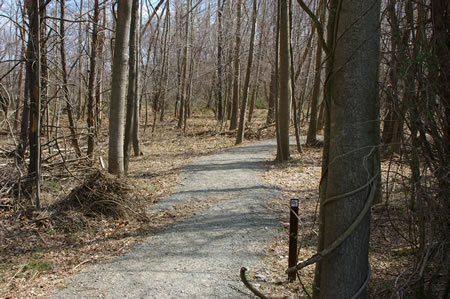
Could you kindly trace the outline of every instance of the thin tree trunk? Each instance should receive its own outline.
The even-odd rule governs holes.
[[[319,105],[320,91],[322,68],[322,53],[323,47],[322,43],[320,39],[318,39],[317,44],[316,56],[315,61],[315,72],[313,88],[311,100],[311,109],[309,126],[308,128],[306,144],[313,145],[317,143],[317,139],[318,111]],[[318,14],[320,14],[320,21],[324,22],[325,16],[325,2],[320,2],[318,10]]]
[[[276,161],[284,161],[283,156],[283,152],[281,148],[281,139],[279,115],[279,101],[280,79],[279,61],[280,55],[280,34],[281,12],[281,0],[277,0],[276,5],[275,3],[276,8],[275,23],[276,23],[275,30],[275,53],[274,76],[274,91],[275,123],[276,128],[277,150]]]
[[[186,89],[184,118],[183,123],[183,132],[186,133],[187,127],[187,121],[191,116],[191,106],[192,86],[192,82],[194,71],[194,53],[193,48],[189,53],[189,68],[187,78]],[[193,46],[194,36],[194,30],[192,1],[188,1],[187,5],[188,11],[187,20],[190,24],[189,25],[190,34],[189,35],[189,47]]]
[[[139,106],[137,94],[137,73],[138,68],[137,45],[137,36],[139,9],[139,0],[132,0],[131,21],[130,25],[129,54],[129,67],[127,103],[125,128],[124,147],[124,170],[126,175],[128,173],[129,155],[133,137],[134,119],[139,116],[135,114],[137,105]]]
[[[81,151],[78,142],[77,131],[73,115],[72,103],[69,97],[69,93],[67,73],[66,66],[66,61],[65,38],[65,28],[64,24],[65,16],[65,0],[60,0],[60,50],[61,62],[63,85],[62,89],[63,91],[63,96],[66,106],[69,124],[69,128],[71,133],[71,141],[77,157],[81,157]]]
[[[252,120],[255,104],[256,99],[258,90],[260,77],[261,73],[261,64],[262,58],[263,44],[265,40],[265,31],[265,22],[267,3],[266,1],[263,2],[263,6],[262,19],[260,28],[260,35],[258,45],[258,53],[256,56],[257,61],[256,66],[256,72],[252,88],[251,97],[248,116],[248,122],[250,123]]]
[[[163,50],[164,48],[163,57],[163,70],[164,72],[161,80],[161,92],[160,117],[160,121],[164,120],[166,102],[167,94],[167,90],[169,82],[169,64],[170,66],[169,58],[169,54],[170,32],[170,1],[168,0],[166,3],[166,12],[164,28],[164,37]]]
[[[224,107],[226,108],[226,119],[227,121],[231,120],[232,101],[233,85],[233,71],[231,67],[231,64],[233,60],[233,51],[229,48],[227,57],[228,55],[227,63],[224,64],[229,67],[227,67],[227,73],[228,73],[226,85],[226,90],[225,103]]]
[[[239,98],[240,99],[239,95],[240,91],[240,55],[241,39],[241,35],[242,9],[242,0],[237,0],[236,3],[237,10],[236,17],[236,30],[235,37],[234,60],[234,65],[233,88],[232,105],[230,121],[230,125],[229,129],[234,130],[237,128],[238,122]]]
[[[41,155],[40,138],[40,121],[41,111],[40,88],[41,82],[40,77],[41,73],[40,64],[41,53],[40,48],[40,14],[39,12],[40,0],[33,0],[28,2],[28,12],[30,24],[29,41],[30,45],[29,50],[31,50],[28,56],[30,59],[31,67],[27,70],[31,71],[29,78],[30,112],[30,131],[29,136],[30,152],[29,175],[33,177],[34,184],[33,189],[34,203],[36,208],[40,208],[40,159]]]
[[[290,71],[292,102],[294,125],[295,134],[297,150],[300,154],[303,152],[301,144],[300,134],[299,121],[297,110],[297,102],[295,96],[295,82],[294,59],[292,43],[292,38],[289,39],[290,62]],[[290,36],[292,36],[292,0],[289,0],[289,19],[290,29],[289,27]]]
[[[223,28],[222,30],[223,22],[223,13],[224,7],[226,0],[218,0],[218,8],[217,12],[218,26],[218,34],[217,57],[217,117],[218,121],[223,122],[224,118],[223,107],[223,87],[222,89],[223,81],[223,73],[222,56],[223,48],[222,44],[223,40]]]
[[[317,125],[318,107],[320,92],[320,88],[322,67],[322,44],[318,40],[317,47],[315,65],[315,74],[312,94],[311,101],[311,108],[309,125],[308,130],[306,143],[309,145],[314,145],[317,141]]]
[[[95,0],[94,4],[93,25],[92,40],[89,71],[88,88],[87,118],[88,140],[88,146],[87,153],[88,157],[92,159],[94,154],[95,140],[95,124],[94,119],[95,115],[94,111],[95,105],[95,93],[97,70],[97,64],[98,42],[98,26],[100,10],[99,9],[99,0]]]
[[[83,87],[82,57],[83,47],[83,29],[82,31],[83,22],[80,22],[78,28],[78,53],[79,57],[78,64],[78,91],[77,114],[77,120],[81,119],[81,113],[83,100],[84,96]],[[79,15],[80,19],[82,19],[84,12],[83,13],[83,8],[84,0],[80,0],[80,8]]]
[[[133,105],[134,113],[133,111],[134,116],[132,126],[132,143],[133,147],[134,155],[137,156],[141,155],[142,153],[140,149],[139,128],[140,118],[140,106],[141,104],[139,91],[141,83],[140,85],[141,80],[140,75],[140,69],[141,53],[139,50],[141,47],[141,43],[139,38],[137,38],[136,43],[136,56],[135,71],[136,73],[135,84],[134,107]],[[139,0],[136,0],[137,9],[138,11],[135,19],[139,19],[139,23],[136,27],[136,36],[139,32],[139,28],[141,28],[142,22],[142,12],[139,11]]]
[[[98,134],[101,130],[103,110],[103,77],[105,64],[104,53],[104,45],[106,37],[105,36],[105,29],[101,29],[103,30],[98,30],[97,55],[97,62],[96,64],[102,67],[97,67],[96,86],[95,91],[96,89],[95,100],[95,125],[96,127],[95,132]],[[103,11],[102,26],[106,26],[106,5],[103,6]]]
[[[252,67],[253,60],[254,46],[254,41],[256,29],[257,9],[257,1],[253,0],[252,18],[250,38],[249,45],[248,59],[246,73],[243,90],[241,111],[240,112],[240,117],[239,126],[237,134],[236,144],[240,144],[244,140],[245,122],[246,119],[245,116],[247,108],[248,98],[248,92]]]
[[[315,30],[313,30],[308,40],[306,49],[304,51],[301,61],[300,66],[295,76],[295,81],[297,81],[298,77],[303,73],[300,86],[299,104],[298,113],[299,122],[301,127],[303,123],[302,120],[302,116],[304,108],[305,99],[306,91],[308,87],[308,83],[310,78],[310,73],[312,58],[312,52],[311,45]]]
[[[47,50],[48,52],[47,41],[47,30],[46,17],[47,15],[46,6],[39,8],[40,14],[40,43],[41,47],[40,52],[40,72],[41,70],[40,79],[40,90],[41,112],[40,120],[41,124],[46,122],[47,124],[49,121],[50,115],[48,91],[49,76],[48,67]],[[49,126],[40,127],[41,133],[46,133],[47,140],[50,140],[50,135]],[[44,0],[40,0],[38,5],[42,6],[45,2]]]
[[[28,39],[25,55],[25,74],[23,105],[21,124],[20,142],[17,151],[17,156],[18,162],[22,167],[25,159],[25,153],[28,146],[29,138],[30,112],[30,78],[32,70],[32,65],[33,61],[32,52],[33,51],[31,39]],[[26,7],[22,10],[26,11]],[[25,14],[23,17],[25,18]]]
[[[178,128],[182,128],[184,121],[187,91],[187,84],[188,76],[187,78],[188,71],[189,43],[188,45],[189,39],[189,27],[190,23],[189,18],[190,11],[189,10],[191,0],[187,0],[187,5],[186,14],[184,43],[183,58],[183,67],[181,79],[180,92],[180,108],[179,113]]]
[[[290,41],[289,32],[289,9],[288,0],[280,0],[280,34],[279,32],[280,39],[280,98],[278,118],[279,119],[280,143],[280,147],[281,153],[279,161],[281,162],[289,160],[290,156],[289,147],[289,131],[290,119],[291,97],[290,74],[290,60],[289,39]]]
[[[18,87],[18,94],[22,93],[23,95],[24,87],[24,81],[25,81],[24,77],[26,62],[26,43],[25,30],[23,26],[19,28],[19,29],[21,41],[21,58],[23,61],[20,66],[19,74]],[[19,125],[19,118],[20,96],[17,97],[17,102],[14,123],[14,130],[17,130]],[[25,24],[26,14],[25,16],[25,11],[23,8],[22,13],[22,24]]]
[[[269,102],[267,116],[266,121],[266,125],[273,124],[275,120],[275,104],[277,100],[276,99],[276,77],[275,79],[276,73],[275,66],[273,66],[271,72],[271,76],[269,90]]]

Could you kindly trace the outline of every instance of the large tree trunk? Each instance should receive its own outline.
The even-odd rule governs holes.
[[[112,74],[110,112],[109,125],[109,142],[108,171],[112,174],[119,176],[124,175],[124,155],[123,151],[124,137],[124,112],[127,78],[127,51],[129,44],[129,36],[131,16],[131,12],[132,0],[123,0],[118,3],[118,15],[114,53]]]
[[[246,74],[243,91],[239,125],[236,142],[236,144],[240,144],[244,140],[245,122],[245,116],[247,108],[248,98],[248,92],[252,67],[253,60],[254,46],[254,41],[256,28],[257,8],[257,1],[253,0],[252,21],[252,25],[251,29],[249,46],[248,59]]]
[[[377,90],[379,47],[379,23],[380,3],[369,0],[354,1],[344,0],[340,2],[334,39],[339,37],[332,54],[333,65],[329,79],[330,102],[328,126],[330,139],[324,150],[325,183],[321,187],[325,187],[321,201],[321,216],[323,221],[319,238],[323,248],[332,248],[336,242],[342,240],[341,244],[323,257],[319,276],[320,286],[316,286],[316,294],[323,298],[367,298],[367,283],[369,272],[368,251],[369,245],[370,205],[376,190],[376,181],[379,162],[377,155],[378,113],[378,97]],[[348,231],[358,218],[358,223],[353,230]],[[334,13],[330,12],[330,17],[334,18]],[[359,192],[352,192],[359,188]]]
[[[239,98],[240,90],[240,58],[241,36],[242,8],[242,0],[237,0],[236,5],[237,12],[236,15],[236,30],[235,37],[234,60],[234,66],[233,87],[232,104],[230,121],[230,125],[229,129],[234,131],[237,127],[238,123],[239,102],[240,96]]]
[[[278,158],[280,162],[289,160],[290,156],[289,145],[289,131],[291,108],[290,64],[290,54],[289,43],[290,39],[289,26],[289,0],[281,0],[280,3],[280,67],[280,98],[278,119],[279,119],[280,146],[281,154]]]

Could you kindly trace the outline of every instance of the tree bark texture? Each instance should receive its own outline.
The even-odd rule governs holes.
[[[30,25],[29,40],[30,44],[28,56],[31,64],[27,71],[30,71],[29,78],[30,112],[29,140],[30,148],[29,174],[33,179],[34,184],[33,189],[34,203],[37,209],[40,207],[40,161],[41,154],[40,137],[40,119],[41,113],[40,88],[41,82],[40,77],[41,73],[40,64],[40,25],[39,0],[27,0],[27,6]]]
[[[138,0],[132,0],[132,6],[130,27],[129,58],[129,66],[128,87],[126,111],[125,131],[124,142],[124,168],[125,174],[127,174],[129,161],[130,151],[133,137],[133,133],[135,118],[138,118],[136,106],[139,104],[137,94],[137,79],[138,70],[137,47],[137,35],[139,12],[138,14],[139,6]],[[155,114],[157,108],[155,106]]]
[[[286,161],[290,159],[289,142],[289,131],[291,108],[291,97],[290,74],[290,50],[289,43],[290,39],[289,26],[289,0],[281,0],[280,5],[280,92],[279,115],[280,149],[282,153],[280,161]]]
[[[238,117],[240,96],[240,54],[241,40],[242,6],[242,0],[236,0],[236,7],[237,11],[236,16],[236,29],[235,38],[234,59],[233,57],[234,64],[234,68],[233,85],[232,104],[230,121],[230,125],[229,129],[234,131],[237,127],[238,123]]]
[[[329,140],[326,163],[327,173],[323,200],[321,202],[321,210],[323,224],[322,233],[323,248],[326,248],[342,235],[357,218],[368,203],[370,195],[376,187],[373,180],[377,175],[379,161],[377,156],[378,112],[378,100],[377,87],[379,56],[379,24],[380,2],[369,0],[356,1],[342,0],[337,11],[335,36],[336,43],[332,55],[333,65],[330,80],[330,115]],[[321,261],[320,288],[317,290],[320,298],[367,298],[367,281],[369,273],[368,251],[369,243],[370,209],[356,228],[342,244]],[[359,191],[348,195],[344,195],[359,188]]]
[[[190,4],[190,0],[187,0],[186,9],[186,13],[184,21],[185,21],[184,44],[183,56],[182,69],[180,89],[180,104],[178,124],[178,128],[182,128],[184,123],[185,112],[186,108],[187,88],[189,61],[189,32],[190,20],[189,16],[192,12],[189,11]]]
[[[91,48],[90,63],[90,67],[88,83],[88,92],[87,115],[88,141],[87,155],[92,159],[94,151],[95,143],[95,126],[94,119],[95,111],[94,113],[95,103],[95,96],[97,69],[98,38],[98,32],[99,12],[100,14],[99,5],[99,1],[95,0],[94,5],[93,22],[92,43]]]
[[[218,20],[218,33],[217,56],[217,119],[222,122],[224,119],[223,106],[223,64],[222,60],[223,52],[223,44],[222,46],[223,40],[223,13],[224,7],[226,0],[218,0],[217,18]]]
[[[110,115],[109,121],[108,170],[113,175],[122,176],[124,173],[124,155],[123,151],[124,137],[124,113],[127,77],[127,69],[128,65],[127,56],[127,52],[129,44],[129,34],[130,28],[132,0],[123,0],[118,3],[118,17],[116,31],[116,36],[114,49],[111,90]]]

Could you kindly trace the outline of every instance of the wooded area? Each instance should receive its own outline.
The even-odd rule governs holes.
[[[318,234],[315,254],[286,271],[302,273],[305,267],[315,264],[315,276],[297,292],[316,298],[363,298],[380,295],[371,293],[371,284],[383,282],[371,280],[371,211],[382,209],[392,214],[389,228],[397,234],[385,242],[403,244],[400,249],[409,261],[400,274],[385,279],[397,285],[384,288],[382,297],[427,298],[448,298],[450,289],[450,4],[444,0],[326,0],[141,0],[106,1],[94,0],[1,0],[0,6],[0,97],[2,110],[0,116],[0,227],[1,253],[11,254],[15,247],[6,241],[24,215],[36,222],[48,221],[47,230],[63,217],[55,212],[59,201],[68,201],[73,191],[91,176],[126,185],[144,159],[158,161],[142,148],[171,132],[184,140],[205,136],[218,148],[240,144],[249,139],[275,137],[277,141],[276,163],[290,163],[292,154],[299,155],[301,163],[305,148],[322,148],[321,178],[317,194]],[[12,262],[0,262],[0,284],[9,287],[16,275],[9,274]],[[127,206],[129,216],[141,219],[140,204]],[[49,193],[49,184],[57,184],[71,190]],[[293,134],[298,144],[294,151],[288,143]],[[302,145],[300,135],[307,135],[306,143]],[[102,202],[102,213],[111,207]],[[199,127],[198,119],[209,119]]]

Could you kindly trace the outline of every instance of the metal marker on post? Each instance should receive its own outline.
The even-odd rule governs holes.
[[[290,216],[289,239],[289,249],[288,268],[296,266],[297,262],[297,251],[298,229],[298,219],[299,199],[290,199]],[[296,272],[288,273],[288,278],[289,282],[295,281],[296,277]]]

